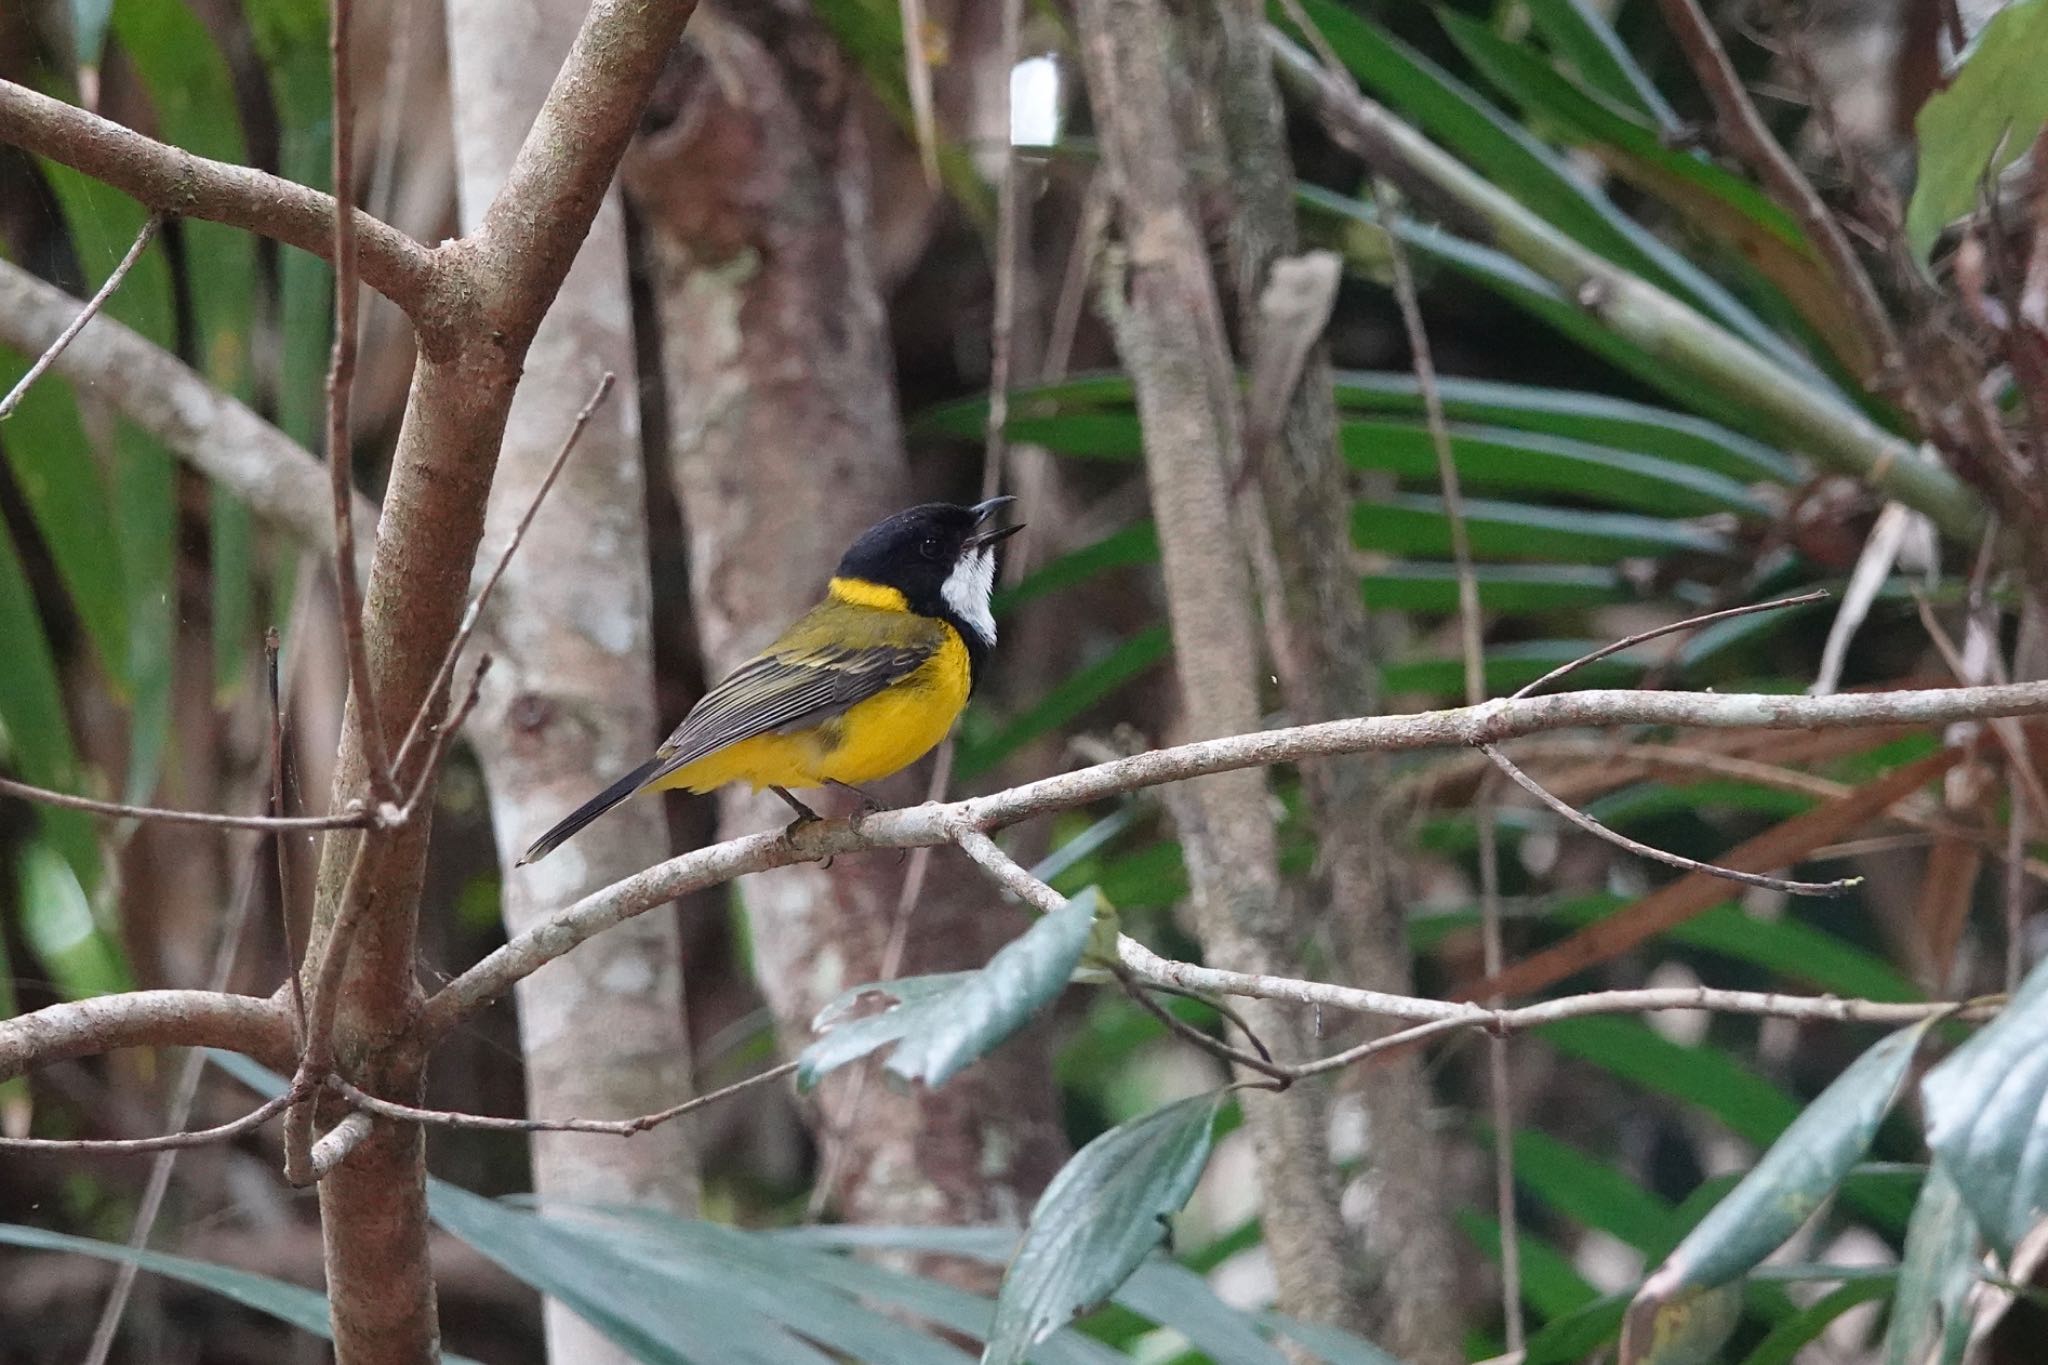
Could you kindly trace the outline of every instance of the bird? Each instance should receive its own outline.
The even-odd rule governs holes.
[[[702,696],[655,754],[570,813],[533,843],[517,865],[533,864],[612,808],[644,790],[681,789],[700,794],[737,781],[773,791],[797,813],[791,829],[820,817],[789,789],[835,786],[853,791],[868,812],[880,808],[860,787],[906,768],[941,743],[972,695],[997,638],[991,606],[998,544],[1024,527],[990,523],[1014,498],[996,497],[975,504],[927,503],[896,513],[860,535],[837,564],[822,601]]]

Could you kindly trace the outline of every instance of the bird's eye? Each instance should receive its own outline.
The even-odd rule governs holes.
[[[940,542],[935,538],[925,538],[919,546],[920,553],[924,558],[936,560],[940,557]]]

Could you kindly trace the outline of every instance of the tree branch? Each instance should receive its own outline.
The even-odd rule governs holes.
[[[335,201],[328,195],[258,170],[201,158],[13,82],[0,79],[0,140],[69,166],[129,194],[148,207],[169,214],[215,221],[267,236],[325,259],[332,259]],[[437,253],[367,213],[353,214],[361,246],[362,279],[430,331],[455,322],[452,299],[439,286]]]
[[[720,1102],[742,1092],[791,1074],[799,1064],[791,1060],[720,1089],[697,1096],[661,1110],[629,1119],[609,1120],[574,1117],[557,1119],[499,1117],[421,1108],[380,1099],[337,1077],[330,1077],[329,1086],[359,1108],[382,1117],[460,1130],[515,1132],[568,1132],[632,1137],[689,1113]]]
[[[232,492],[255,512],[311,547],[332,552],[334,524],[323,470],[314,456],[245,405],[223,393],[175,357],[116,320],[98,316],[57,359],[54,372],[110,403],[120,414],[158,438],[193,469]],[[81,302],[12,262],[0,260],[0,343],[30,355],[47,351],[81,310]],[[353,503],[357,526],[368,535],[378,519],[376,506],[359,494]]]
[[[462,242],[470,278],[488,312],[506,332],[516,352],[524,348],[575,259],[639,120],[648,93],[695,8],[695,0],[595,0],[504,182],[477,230]]]
[[[135,1139],[45,1139],[0,1137],[0,1150],[81,1152],[95,1155],[164,1152],[225,1142],[260,1127],[285,1107],[290,1097],[281,1095],[270,1099],[253,1111],[229,1122],[210,1128]]]
[[[101,286],[34,362],[22,377],[0,402],[0,421],[11,416],[28,390],[55,362],[90,320],[96,315],[130,272],[144,251],[155,238],[163,222],[161,211],[151,211],[130,247]]]
[[[1583,726],[1636,725],[1779,730],[1947,724],[1955,721],[2048,713],[2048,681],[1982,687],[1807,696],[1596,690],[1409,715],[1352,719],[1196,742],[1096,765],[981,797],[879,813],[850,822],[824,821],[787,836],[779,832],[745,836],[682,855],[584,897],[479,961],[425,1004],[418,1023],[420,1038],[430,1044],[465,1017],[507,992],[513,983],[603,930],[695,890],[767,869],[882,848],[909,848],[958,842],[961,829],[986,831],[1135,791],[1213,773],[1333,755],[1487,744],[1525,735]]]
[[[193,990],[156,990],[125,993],[57,1004],[0,1022],[0,1080],[11,1078],[35,1066],[136,1046],[217,1047],[243,1053],[273,1066],[289,1067],[294,1056],[291,1019],[281,999]]]

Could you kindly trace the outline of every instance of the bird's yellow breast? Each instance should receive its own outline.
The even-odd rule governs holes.
[[[737,780],[755,787],[817,787],[833,781],[856,786],[892,775],[921,758],[944,739],[967,702],[972,682],[969,655],[956,630],[945,625],[943,643],[925,663],[889,687],[815,727],[752,737],[707,754],[661,779],[655,786],[704,792]]]

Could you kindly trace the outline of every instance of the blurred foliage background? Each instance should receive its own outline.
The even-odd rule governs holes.
[[[1477,561],[1489,694],[1501,695],[1607,640],[1693,613],[1826,587],[1829,601],[1656,641],[1583,671],[1580,683],[1761,691],[1943,685],[1955,679],[1926,622],[2005,657],[2020,632],[2021,580],[1980,572],[1962,484],[1880,489],[1827,450],[1812,428],[1850,414],[1883,439],[1913,432],[1897,404],[1862,384],[1870,349],[1799,224],[1701,132],[1712,115],[1653,3],[1533,0],[1428,5],[1304,0],[1304,13],[1353,80],[1507,201],[1486,232],[1463,231],[1433,195],[1368,195],[1360,166],[1300,99],[1289,122],[1303,234],[1346,266],[1327,340],[1385,710],[1454,705],[1463,694],[1450,530],[1418,383],[1388,287],[1390,234],[1415,261]],[[867,81],[874,244],[916,480],[934,497],[975,488],[988,409],[993,188],[1010,89],[1045,101],[1019,165],[1027,208],[1006,481],[1032,526],[1004,569],[1001,665],[961,727],[955,787],[985,791],[1171,735],[1170,661],[1132,392],[1091,304],[1103,196],[1068,19],[1056,5],[1026,10],[1027,80],[1003,68],[989,17],[934,4],[922,43],[936,76],[938,180],[919,169],[898,7],[873,0],[819,0],[815,10]],[[262,632],[282,630],[292,809],[320,809],[346,680],[318,562],[89,392],[49,377],[0,431],[0,762],[9,776],[60,790],[198,809],[260,811],[269,779]],[[1868,879],[1836,901],[1693,884],[1675,929],[1536,984],[1547,990],[1698,984],[1903,1001],[1993,991],[2036,956],[2033,887],[2048,870],[2012,830],[2007,758],[1978,743],[1936,783],[1849,829],[1812,817],[1944,743],[1935,733],[1864,730],[1803,735],[1551,736],[1516,750],[1547,786],[1618,831],[1700,859],[1773,836],[1792,875]],[[1513,1178],[1530,1363],[1609,1350],[1636,1285],[1872,1038],[1852,1027],[1669,1014],[1552,1024],[1514,1048]],[[248,835],[136,825],[0,798],[0,1013],[137,986],[202,984],[224,904],[254,897],[232,985],[264,992],[286,971],[268,846]],[[331,128],[318,0],[52,0],[0,13],[0,73],[204,154],[322,185]],[[1945,80],[1936,3],[1841,0],[1824,5],[1724,7],[1771,42],[1731,44],[1775,134],[1852,217],[1872,184],[1900,196],[1945,175],[1949,203],[1914,202],[1931,291],[1954,289],[1942,226],[1974,208],[1985,158],[2026,148],[2041,112],[1998,106],[1992,147],[1956,131],[1932,173],[1913,118]],[[1510,962],[1666,895],[1676,879],[1495,788],[1477,755],[1429,753],[1389,764],[1384,795],[1420,990],[1445,996],[1480,979],[1476,803],[1496,803]],[[190,1258],[185,1280],[147,1277],[123,1338],[126,1359],[234,1361],[320,1358],[303,1299],[223,1296],[204,1264],[317,1286],[320,1248],[311,1202],[277,1182],[274,1136],[181,1156],[158,1246]],[[320,262],[224,227],[170,221],[107,311],[315,447],[332,286]],[[1774,1268],[1747,1278],[1723,1360],[1890,1361],[1881,1344],[1926,1158],[1911,1125],[1895,1117]],[[493,1362],[538,1359],[537,1286],[604,1299],[557,1277],[635,1253],[616,1242],[549,1259],[513,1211],[470,1198],[525,1189],[524,1144],[503,1135],[440,1133],[432,1142],[443,1316],[449,1348]],[[428,242],[453,231],[443,20],[435,3],[358,5],[360,203]],[[1189,1272],[1087,1319],[1085,1341],[1149,1361],[1259,1358],[1200,1327],[1210,1298],[1254,1310],[1271,1298],[1248,1153],[1226,1103],[1206,1173],[1172,1240]],[[1220,1068],[1111,993],[1070,992],[1054,1014],[1062,1125],[1074,1145],[1222,1080]],[[1179,853],[1160,805],[1144,797],[1062,817],[1027,835],[1062,891],[1096,888],[1158,952],[1193,958]],[[0,255],[83,297],[114,267],[144,221],[137,204],[61,166],[0,150]],[[796,1100],[764,1088],[702,1118],[706,1216],[741,1229],[802,1226],[817,1167]],[[1429,1063],[1474,1360],[1502,1350],[1482,1048],[1445,1042]],[[683,919],[692,1029],[706,1088],[758,1065],[776,1046],[746,950],[744,893],[692,906]],[[420,970],[446,976],[502,941],[484,788],[459,755],[438,810]],[[0,1086],[0,1122],[11,1135],[137,1136],[155,1130],[172,1068],[126,1053]],[[75,1356],[109,1271],[55,1241],[0,1252],[0,1361]],[[127,1237],[144,1162],[35,1156],[0,1167],[0,1223],[117,1244]],[[1810,405],[1807,426],[1731,387],[1680,324],[1651,335],[1587,308],[1553,264],[1575,250],[1664,291]],[[821,1234],[696,1245],[761,1277],[693,1289],[714,1297],[781,1280],[834,1305],[863,1292],[945,1322],[939,1285],[847,1260]],[[665,464],[649,453],[662,716],[678,717],[702,686]],[[367,305],[354,467],[374,497],[406,391],[409,337],[394,309]],[[510,1007],[484,1017],[436,1059],[430,1104],[491,1113],[521,1112]],[[913,1359],[877,1314],[862,1337],[824,1343],[852,1359]],[[2022,0],[2003,39],[2041,68],[2044,4]],[[248,1092],[210,1070],[194,1123],[231,1118]],[[1299,19],[1279,12],[1282,72],[1314,69]],[[1310,829],[1289,818],[1287,865],[1304,876],[1318,856]],[[730,1231],[681,1224],[643,1229],[648,1247]],[[1363,1135],[1339,1125],[1338,1154],[1367,1161]],[[0,388],[33,358],[0,349]]]

